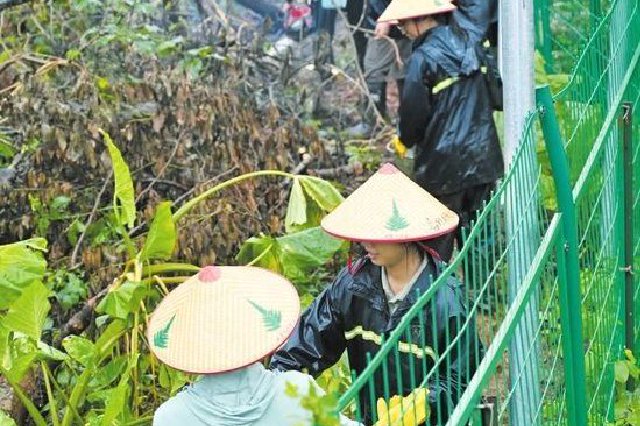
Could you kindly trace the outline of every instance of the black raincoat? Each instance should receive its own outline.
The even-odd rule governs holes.
[[[498,0],[458,0],[454,2],[458,7],[453,12],[453,17],[458,26],[466,31],[470,39],[476,41],[481,41],[488,37],[492,40],[497,34],[497,24]]]
[[[416,146],[415,167],[415,181],[435,196],[458,192],[471,187],[495,182],[503,173],[503,159],[496,131],[487,80],[481,70],[483,50],[478,42],[470,40],[466,33],[456,25],[445,25],[432,28],[415,41],[413,53],[405,67],[406,73],[399,115],[399,135],[403,143],[408,147]]]
[[[271,368],[282,370],[299,370],[306,369],[315,376],[335,364],[346,348],[350,367],[359,375],[367,365],[367,353],[372,357],[379,351],[380,339],[389,335],[414,303],[431,285],[440,267],[429,257],[430,262],[396,311],[391,316],[381,279],[381,269],[366,258],[360,262],[353,274],[344,269],[332,284],[322,292],[302,315],[300,321],[286,344],[274,354],[271,360]],[[404,395],[420,384],[434,365],[434,358],[424,355],[422,348],[427,346],[433,349],[436,359],[450,343],[465,322],[466,309],[461,296],[459,282],[452,277],[423,308],[422,324],[417,316],[409,328],[410,335],[404,335],[399,346],[399,361]],[[444,423],[471,378],[482,355],[481,351],[475,351],[480,344],[476,337],[474,321],[470,322],[429,384],[431,412],[431,424]],[[396,367],[396,358],[392,351],[388,358],[388,379],[390,396],[397,394],[398,377]],[[360,406],[364,424],[371,424],[369,389],[366,385],[360,393]],[[382,371],[380,367],[374,377],[376,398],[385,396]],[[441,415],[438,421],[438,405]]]

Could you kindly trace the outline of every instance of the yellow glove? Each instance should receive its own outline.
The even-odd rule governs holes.
[[[383,398],[377,399],[377,408],[378,420],[374,426],[416,426],[425,422],[428,415],[429,407],[427,403],[428,389],[424,388],[417,388],[408,395],[404,397],[396,395],[390,398],[388,407]]]
[[[405,145],[402,142],[396,134],[392,140],[392,145],[395,152],[398,157],[402,159],[406,156],[407,149]]]

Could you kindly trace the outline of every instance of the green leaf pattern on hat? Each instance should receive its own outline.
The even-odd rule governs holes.
[[[254,302],[249,299],[249,303],[262,315],[263,323],[265,327],[268,331],[274,331],[280,328],[282,316],[281,312],[277,310],[268,310]]]
[[[154,345],[158,348],[167,348],[169,343],[169,330],[172,325],[175,318],[175,314],[166,324],[165,326],[154,334]]]
[[[392,204],[392,213],[386,224],[386,228],[391,231],[398,231],[405,228],[409,225],[408,221],[399,213],[395,199],[393,199]]]

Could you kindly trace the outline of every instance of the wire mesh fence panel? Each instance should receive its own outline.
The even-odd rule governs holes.
[[[599,18],[592,34],[576,64],[568,86],[554,98],[565,140],[567,153],[571,161],[571,179],[574,184],[573,195],[575,201],[579,243],[580,288],[582,297],[582,321],[584,344],[588,424],[602,424],[611,419],[615,393],[614,362],[621,357],[624,340],[624,287],[622,270],[623,262],[623,201],[621,136],[617,122],[625,89],[636,78],[639,15],[637,1],[611,1],[609,7]]]
[[[536,3],[536,44],[547,60],[546,73],[567,73],[566,85],[554,95],[550,113],[557,117],[557,143],[569,163],[564,196],[572,202],[568,213],[549,200],[561,199],[553,182],[559,177],[550,165],[538,123],[544,112],[535,110],[528,117],[519,148],[503,181],[467,231],[459,253],[405,316],[396,329],[380,337],[379,348],[339,402],[339,410],[355,410],[356,418],[366,424],[515,424],[580,424],[601,425],[613,422],[616,387],[614,365],[623,355],[625,339],[625,297],[632,297],[636,313],[640,311],[640,179],[640,4],[633,0],[590,1],[544,0]],[[631,190],[625,195],[621,115],[622,101],[628,101],[632,107]],[[573,263],[567,256],[567,222],[577,237]],[[625,235],[625,201],[631,203],[633,234]],[[636,314],[631,345],[640,352],[640,322]],[[624,238],[631,238],[632,265],[625,264]],[[631,296],[625,296],[625,275],[633,271]],[[441,300],[454,297],[459,302],[443,311]],[[578,308],[568,313],[570,305]]]
[[[633,257],[634,297],[635,317],[636,319],[634,332],[636,353],[640,353],[640,321],[638,321],[640,313],[640,97],[640,89],[636,85],[636,92],[639,96],[634,99],[634,120],[632,152],[633,152],[633,179],[632,183],[633,220]],[[640,76],[636,80],[640,85]]]
[[[506,367],[511,357],[509,348],[517,326],[522,325],[531,330],[528,347],[539,352],[540,364],[536,366],[540,378],[538,391],[540,395],[539,401],[531,412],[526,424],[567,424],[566,384],[560,312],[558,300],[562,299],[559,291],[563,274],[557,274],[565,267],[563,254],[564,250],[559,218],[557,214],[552,220],[532,263],[532,267],[520,287],[518,294],[506,313],[504,320],[500,325],[490,346],[467,390],[452,415],[449,424],[497,425],[510,424],[510,408],[514,403],[513,399],[515,392],[527,382],[521,379],[531,373],[531,364],[515,371]],[[539,296],[539,325],[534,329],[523,314],[530,299]],[[527,351],[525,356],[528,360],[532,357],[532,351]],[[523,394],[530,395],[531,389],[525,389]],[[487,397],[495,394],[495,398]]]
[[[634,74],[627,89],[625,99],[631,103],[632,111],[632,118],[630,151],[629,153],[631,161],[631,190],[628,196],[628,200],[631,205],[632,223],[632,234],[626,237],[631,238],[632,263],[631,274],[632,280],[635,321],[633,334],[635,339],[634,349],[636,354],[640,353],[640,250],[640,67],[636,67]]]
[[[516,300],[520,294],[510,295],[508,291],[508,261],[511,255],[525,259],[523,251],[532,250],[531,259],[539,251],[550,216],[542,205],[539,168],[535,159],[537,142],[533,127],[536,123],[534,115],[529,120],[528,132],[510,171],[490,201],[478,216],[469,232],[464,232],[465,242],[459,253],[442,274],[420,298],[394,331],[381,339],[379,352],[371,355],[369,366],[355,379],[353,385],[340,401],[340,409],[346,408],[355,401],[357,419],[369,425],[381,420],[392,411],[384,408],[394,401],[394,395],[415,395],[426,398],[426,403],[417,409],[406,400],[394,414],[411,416],[403,411],[414,410],[433,424],[446,424],[483,358],[486,348],[490,348],[501,328],[512,300]],[[535,321],[528,319],[514,324],[505,341],[509,343],[518,332],[522,335],[518,354],[521,358],[518,369],[513,370],[508,351],[504,351],[488,384],[477,399],[473,415],[503,421],[509,420],[509,405],[520,403],[520,397],[526,398],[526,421],[536,421],[555,412],[564,420],[563,403],[558,404],[558,396],[563,394],[564,381],[558,372],[560,331],[557,322],[556,283],[550,282],[543,286],[534,283],[521,304],[522,309],[535,306]],[[449,306],[442,299],[459,296],[463,302],[456,311],[443,312],[441,306]],[[535,373],[531,366],[532,361],[547,360],[545,351],[556,350],[551,365],[541,364]],[[523,386],[533,374],[540,385],[536,390]],[[543,330],[554,316],[556,330],[548,333]],[[535,245],[531,249],[524,247],[524,237]],[[390,371],[395,371],[396,383],[389,382]]]

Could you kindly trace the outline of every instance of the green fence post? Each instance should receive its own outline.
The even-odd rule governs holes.
[[[575,208],[569,176],[568,163],[555,113],[551,92],[547,85],[536,89],[536,97],[546,149],[550,159],[558,204],[558,209],[562,214],[563,233],[566,240],[565,250],[566,266],[566,285],[558,288],[567,303],[560,303],[560,308],[565,367],[565,372],[567,376],[567,390],[568,424],[578,426],[587,425],[586,387],[585,378],[585,359],[583,349],[581,314],[580,270],[578,252],[578,242],[576,216]]]
[[[634,329],[635,324],[634,299],[634,282],[632,273],[633,265],[633,206],[634,202],[633,195],[633,161],[632,138],[632,115],[633,111],[631,102],[624,102],[622,110],[623,140],[623,162],[624,184],[624,260],[625,286],[625,347],[633,351],[635,342]],[[633,383],[629,380],[627,384],[628,390],[632,390]]]

